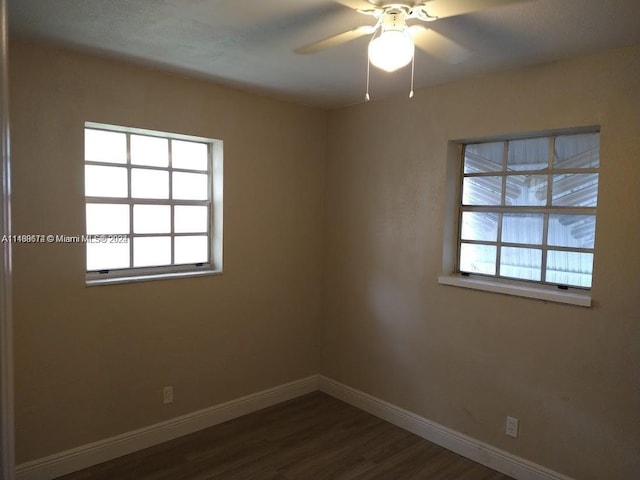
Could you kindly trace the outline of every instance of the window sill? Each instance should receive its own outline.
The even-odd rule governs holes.
[[[438,284],[467,288],[484,291],[541,300],[567,304],[585,307],[591,307],[591,295],[587,292],[581,292],[561,290],[554,287],[542,285],[525,285],[512,283],[505,281],[473,277],[473,278],[460,275],[445,275],[438,278]]]
[[[222,270],[208,269],[206,270],[158,273],[154,274],[135,275],[115,277],[117,276],[100,278],[94,275],[86,277],[86,286],[93,286],[144,282],[171,279],[218,275],[222,273]]]

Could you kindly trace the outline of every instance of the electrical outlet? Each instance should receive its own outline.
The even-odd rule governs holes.
[[[170,386],[165,386],[163,389],[163,403],[165,404],[169,404],[173,402],[173,388],[170,384]]]
[[[519,423],[518,419],[513,417],[507,416],[506,419],[506,426],[505,431],[506,435],[516,438],[518,437],[518,423]]]

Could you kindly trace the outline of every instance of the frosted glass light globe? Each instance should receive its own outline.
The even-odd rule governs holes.
[[[405,30],[387,30],[370,42],[368,51],[370,62],[375,66],[388,72],[392,72],[409,64],[413,57],[415,48],[412,40]]]

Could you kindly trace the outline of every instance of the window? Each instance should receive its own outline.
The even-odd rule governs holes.
[[[99,283],[211,273],[221,270],[222,198],[222,142],[218,140],[91,123],[86,123],[85,128],[86,266],[88,283]]]
[[[497,141],[465,142],[462,147],[462,181],[460,186],[457,252],[457,271],[464,276],[490,277],[550,285],[564,289],[573,288],[590,289],[592,282],[595,236],[599,159],[599,132],[586,132]]]

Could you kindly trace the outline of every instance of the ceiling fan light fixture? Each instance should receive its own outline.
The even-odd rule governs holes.
[[[381,34],[370,42],[368,49],[369,60],[374,66],[391,73],[409,64],[413,58],[415,48],[414,43],[410,36],[407,28],[401,29],[397,29],[383,30]]]

